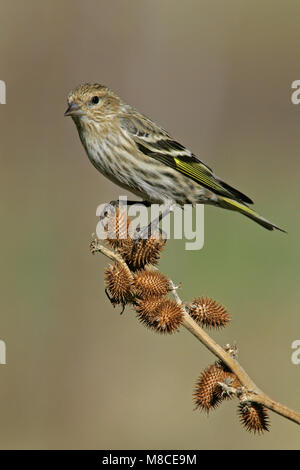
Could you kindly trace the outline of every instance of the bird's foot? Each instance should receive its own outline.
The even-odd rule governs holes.
[[[136,230],[133,237],[134,241],[133,253],[135,252],[140,241],[144,241],[151,237],[156,238],[161,238],[165,239],[167,238],[167,234],[159,227],[157,221],[155,223],[155,221],[150,223],[150,224],[140,228],[139,230]]]
[[[106,204],[105,205],[100,215],[100,221],[102,221],[107,217],[111,215],[116,213],[116,209],[120,207],[123,207],[135,205],[143,205],[146,207],[150,207],[151,203],[147,201],[136,201],[124,199],[120,198],[122,199],[114,200],[113,200]]]

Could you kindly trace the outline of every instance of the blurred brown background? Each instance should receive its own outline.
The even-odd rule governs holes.
[[[261,437],[250,436],[238,423],[235,400],[224,404],[209,416],[193,411],[192,386],[203,368],[214,359],[187,331],[170,337],[157,336],[139,324],[130,308],[122,317],[110,305],[103,292],[104,257],[89,255],[89,242],[97,224],[96,205],[124,193],[97,173],[86,157],[73,122],[63,116],[68,91],[84,81],[98,81],[111,87],[130,103],[168,129],[170,133],[193,150],[225,180],[255,199],[257,210],[289,231],[288,235],[267,231],[240,215],[211,208],[205,209],[205,248],[198,252],[186,252],[182,241],[169,241],[160,267],[177,282],[183,281],[182,297],[188,299],[197,295],[210,295],[228,306],[233,318],[230,328],[212,335],[222,344],[236,340],[240,350],[239,360],[262,389],[290,407],[299,409],[300,366],[291,364],[291,341],[300,339],[299,318],[299,142],[300,106],[291,105],[291,81],[300,79],[299,54],[299,22],[300,6],[298,1],[210,0],[135,0],[0,1],[0,78],[7,83],[7,104],[0,106],[2,257],[0,338],[7,343],[7,365],[0,365],[0,448],[197,449],[254,449],[299,448],[299,427],[273,414],[271,432]]]

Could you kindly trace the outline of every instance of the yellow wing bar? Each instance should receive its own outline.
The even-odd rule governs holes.
[[[216,181],[213,177],[204,172],[201,168],[201,163],[192,163],[184,162],[178,158],[175,157],[174,159],[176,163],[176,168],[181,172],[194,179],[198,182],[213,190],[220,192],[223,194],[229,195],[231,194],[219,184]]]

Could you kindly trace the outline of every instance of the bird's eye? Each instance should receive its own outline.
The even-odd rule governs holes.
[[[99,97],[97,96],[95,96],[91,99],[91,103],[94,104],[98,104],[99,102]]]

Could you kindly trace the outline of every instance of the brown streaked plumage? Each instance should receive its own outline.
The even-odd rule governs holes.
[[[264,218],[247,206],[253,202],[247,196],[232,187],[218,178],[211,169],[195,156],[191,151],[171,137],[166,131],[151,120],[126,103],[108,88],[99,84],[85,84],[78,87],[68,95],[68,108],[65,115],[71,116],[75,123],[82,143],[92,164],[103,174],[113,182],[149,202],[164,204],[170,207],[174,204],[193,204],[200,203],[209,204],[240,212],[270,230],[281,229]]]

